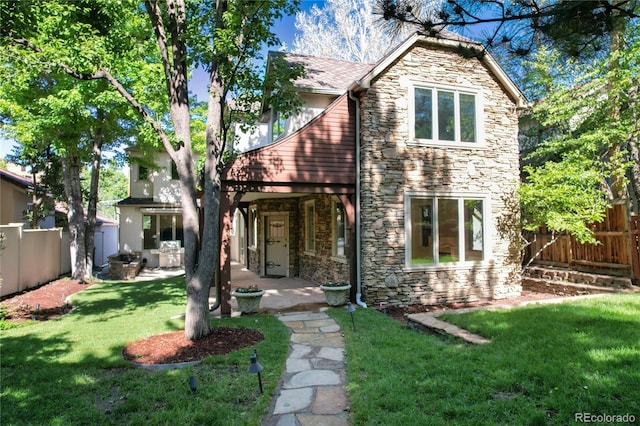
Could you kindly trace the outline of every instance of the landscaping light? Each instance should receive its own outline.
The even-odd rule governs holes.
[[[349,300],[347,303],[347,312],[350,314],[351,318],[353,331],[356,331],[356,328],[354,319],[353,312],[355,312],[355,308]]]
[[[190,376],[189,379],[189,386],[192,392],[195,393],[197,389],[196,382],[196,380],[194,376]]]
[[[261,371],[263,371],[263,367],[258,363],[256,350],[255,352],[255,349],[253,354],[251,354],[250,361],[251,361],[247,371],[250,373],[257,373],[260,392],[262,395],[263,391],[263,387],[261,379]]]

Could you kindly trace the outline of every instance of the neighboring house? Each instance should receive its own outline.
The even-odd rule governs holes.
[[[33,180],[31,175],[18,166],[14,166],[10,169],[0,168],[0,224],[5,225],[11,223],[22,223],[27,229],[31,229],[31,224],[25,217],[25,212],[30,211],[33,204],[33,199],[31,193],[33,186]],[[48,229],[56,226],[56,221],[53,214],[42,219],[39,223],[40,229]]]
[[[227,292],[230,278],[228,254],[262,276],[296,276],[318,283],[333,279],[352,283],[352,300],[378,306],[379,302],[399,305],[439,303],[513,297],[521,292],[518,211],[515,193],[519,180],[518,131],[517,110],[525,106],[526,99],[488,52],[479,58],[460,55],[460,46],[482,50],[482,46],[462,38],[451,40],[414,35],[377,63],[369,65],[280,53],[287,61],[305,64],[306,76],[296,82],[304,103],[301,113],[285,119],[278,112],[265,108],[265,123],[252,135],[244,135],[239,145],[253,149],[239,155],[223,174],[223,207],[234,208],[232,200],[239,201],[236,215],[226,214],[224,231],[230,233],[231,246],[223,245],[222,286]]]
[[[157,153],[156,166],[152,169],[133,161],[130,165],[130,196],[116,204],[120,212],[120,248],[122,252],[141,252],[149,267],[180,266],[182,258],[177,263],[165,256],[160,250],[167,244],[171,246],[179,244],[180,249],[184,246],[181,205],[180,200],[178,175],[174,164],[166,152]],[[128,151],[130,158],[142,157],[142,153],[134,149]],[[172,261],[168,265],[165,261]]]

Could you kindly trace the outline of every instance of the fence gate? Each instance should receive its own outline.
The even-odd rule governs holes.
[[[640,281],[640,215],[636,216],[631,216],[630,221],[631,248],[631,255],[633,262],[633,278]]]

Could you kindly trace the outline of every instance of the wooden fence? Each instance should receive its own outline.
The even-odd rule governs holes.
[[[580,244],[572,237],[568,235],[560,235],[557,241],[545,248],[532,263],[537,264],[559,266],[579,271],[619,276],[640,279],[640,216],[627,216],[626,205],[615,205],[609,209],[603,222],[591,225],[591,228],[600,244]],[[529,233],[528,238],[533,243],[525,250],[525,261],[529,260],[539,252],[552,239],[552,235],[543,228],[538,233]]]

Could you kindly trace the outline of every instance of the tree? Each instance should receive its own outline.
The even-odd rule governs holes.
[[[560,70],[553,71],[557,78],[550,80],[542,75],[542,85],[549,85],[549,94],[538,102],[533,109],[532,116],[540,128],[545,130],[544,137],[525,158],[528,163],[539,168],[534,175],[531,168],[527,169],[529,177],[523,188],[523,196],[536,187],[540,198],[547,197],[558,188],[540,186],[539,177],[545,174],[549,180],[551,175],[563,175],[567,180],[584,178],[588,175],[598,177],[592,183],[606,201],[624,200],[629,202],[632,211],[639,211],[640,189],[640,161],[638,157],[640,134],[640,107],[638,96],[640,85],[640,38],[639,25],[630,25],[625,35],[626,44],[623,49],[612,52],[605,60],[582,68],[582,73],[574,79],[564,79]],[[579,185],[566,187],[566,197],[578,198],[580,192]],[[540,64],[555,56],[552,52],[544,56],[538,56],[533,65]],[[590,209],[604,208],[602,203],[596,202],[591,196],[584,200],[591,203]],[[547,69],[555,67],[535,65],[541,68]]]
[[[98,194],[97,213],[103,216],[113,219],[117,218],[115,207],[115,203],[127,197],[129,189],[128,179],[124,172],[120,168],[120,164],[113,159],[108,159],[102,163],[98,188]],[[83,196],[87,197],[90,192],[90,185],[89,185],[91,173],[90,169],[84,169],[81,174],[81,179],[83,192]]]
[[[378,14],[398,28],[407,24],[415,27],[432,36],[440,36],[443,29],[452,29],[464,34],[467,29],[483,27],[485,35],[484,40],[480,40],[490,49],[501,46],[516,54],[524,56],[534,51],[538,43],[549,42],[572,56],[595,54],[607,49],[611,36],[619,22],[640,17],[640,4],[635,0],[581,1],[565,0],[552,2],[541,0],[518,0],[514,1],[496,0],[478,2],[452,0],[444,2],[433,14],[423,14],[423,3],[418,0],[378,0]]]
[[[309,12],[297,12],[295,26],[300,33],[295,36],[293,47],[295,53],[366,63],[373,63],[392,50],[409,35],[409,30],[394,33],[385,30],[385,26],[374,13],[376,0],[326,0],[323,9],[314,4]],[[441,3],[441,0],[434,0],[427,2],[433,5]]]
[[[292,81],[303,72],[299,67],[289,67],[276,63],[269,79],[265,79],[254,63],[259,59],[263,44],[276,45],[278,41],[270,29],[273,23],[285,13],[294,14],[298,0],[231,1],[199,2],[183,0],[145,0],[143,8],[137,1],[127,0],[116,5],[109,1],[82,3],[85,7],[107,17],[129,15],[137,22],[144,16],[145,26],[135,27],[137,33],[131,34],[131,25],[119,18],[109,30],[124,40],[144,40],[150,29],[155,36],[156,50],[144,50],[142,41],[134,49],[137,58],[147,58],[157,52],[164,74],[165,98],[170,119],[167,127],[153,106],[157,104],[132,90],[126,69],[110,66],[109,59],[113,59],[113,49],[116,44],[107,45],[99,31],[88,34],[99,53],[79,51],[71,39],[58,40],[62,34],[49,34],[45,44],[39,44],[34,31],[27,29],[21,34],[5,30],[7,43],[80,80],[104,79],[121,94],[152,129],[175,164],[179,177],[184,229],[184,255],[187,298],[185,325],[185,337],[193,341],[210,333],[208,295],[220,256],[220,215],[221,189],[220,174],[231,123],[238,112],[252,112],[254,118],[263,92],[271,95],[265,101],[281,111],[287,111],[294,107]],[[209,97],[206,118],[204,165],[202,180],[204,220],[201,228],[198,212],[198,178],[194,164],[194,151],[191,135],[191,112],[188,87],[188,73],[191,66],[201,65],[209,74]],[[25,29],[18,21],[27,13],[28,23],[43,18],[42,14],[33,19],[30,11],[20,8],[12,14],[15,27]],[[225,104],[229,98],[234,98],[233,109]],[[47,27],[38,27],[39,32],[47,31]],[[60,44],[66,48],[61,53]]]
[[[93,244],[100,166],[103,148],[120,143],[128,129],[124,105],[128,106],[106,80],[79,81],[69,73],[70,67],[85,68],[95,61],[108,62],[112,70],[128,69],[133,91],[142,79],[133,77],[152,74],[152,67],[132,56],[132,52],[143,52],[144,43],[137,40],[135,15],[124,13],[116,8],[103,8],[92,2],[25,2],[6,2],[0,5],[2,55],[0,116],[5,117],[8,131],[20,143],[24,158],[31,158],[43,151],[49,151],[61,160],[62,172],[55,177],[64,184],[72,263],[72,277],[81,280],[90,279],[93,265]],[[80,173],[87,164],[91,165],[90,189],[85,209],[81,185]],[[131,33],[129,39],[109,30],[118,23],[129,26]],[[144,90],[153,94],[153,85],[145,84]]]

